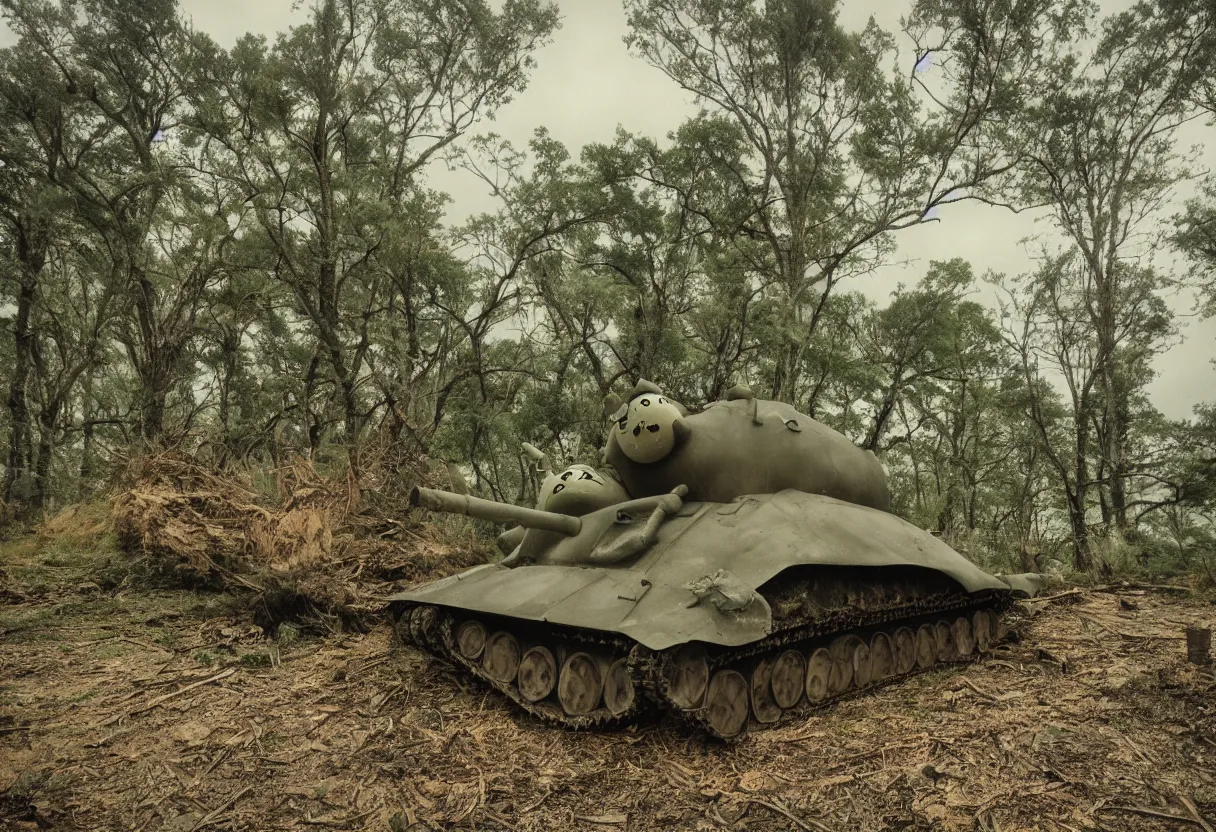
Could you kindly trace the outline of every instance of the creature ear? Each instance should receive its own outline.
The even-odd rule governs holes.
[[[748,386],[740,383],[731,387],[725,394],[727,401],[743,400],[754,399],[754,394]]]
[[[630,394],[630,399],[646,393],[661,395],[663,391],[658,385],[645,379],[639,379]]]
[[[603,419],[609,419],[616,420],[620,418],[620,411],[624,404],[620,396],[613,392],[609,392],[603,399]]]
[[[691,429],[687,423],[683,418],[677,418],[673,423],[672,427],[675,440],[675,446],[677,447],[683,444],[691,435]]]
[[[524,451],[531,459],[537,463],[537,470],[541,473],[552,473],[552,468],[548,456],[529,443],[523,441],[522,446]]]
[[[468,485],[459,469],[454,462],[448,462],[446,466],[450,481],[450,485],[453,492],[464,495],[469,495],[472,493]]]
[[[519,546],[527,529],[521,526],[517,526],[500,534],[496,539],[496,544],[499,549],[504,555],[508,555]]]

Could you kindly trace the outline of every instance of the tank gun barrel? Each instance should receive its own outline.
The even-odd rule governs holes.
[[[546,511],[521,507],[461,494],[416,486],[410,491],[409,504],[414,507],[419,507],[434,511],[464,515],[493,522],[516,523],[527,528],[541,529],[569,536],[577,535],[583,526],[579,518]]]

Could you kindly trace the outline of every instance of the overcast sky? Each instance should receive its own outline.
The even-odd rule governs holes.
[[[584,143],[611,141],[617,127],[662,139],[695,111],[691,98],[657,70],[628,53],[621,39],[628,32],[620,0],[558,0],[563,22],[551,44],[538,52],[529,88],[499,113],[494,122],[482,122],[474,132],[495,132],[522,148],[536,127],[543,126],[576,157]],[[1051,230],[1043,212],[1019,214],[970,202],[940,208],[940,220],[898,232],[899,263],[842,287],[859,290],[883,303],[898,283],[915,284],[932,259],[966,258],[980,275],[990,269],[1012,275],[1028,271],[1034,266],[1020,239]],[[1184,320],[1183,341],[1157,361],[1158,376],[1148,389],[1155,404],[1168,418],[1188,418],[1195,403],[1216,400],[1216,319],[1203,322],[1189,315],[1193,304],[1189,296],[1175,298],[1171,304]],[[246,30],[272,35],[303,20],[307,11],[292,12],[292,0],[180,0],[180,5],[199,27],[227,48]],[[453,221],[496,207],[484,184],[466,172],[448,172],[441,163],[431,166],[430,184],[454,197],[448,216]],[[860,29],[871,14],[888,32],[899,33],[898,18],[910,5],[889,0],[849,0],[841,4],[841,22],[848,29]],[[1195,122],[1183,128],[1180,146],[1206,142],[1210,147],[1200,159],[1205,168],[1216,167],[1216,127]],[[1105,12],[1126,9],[1129,0],[1101,0]],[[0,46],[12,41],[9,32],[0,32]]]

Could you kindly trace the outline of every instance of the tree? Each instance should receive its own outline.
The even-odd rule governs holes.
[[[78,217],[100,238],[111,267],[108,278],[119,281],[125,300],[117,333],[139,380],[139,436],[146,442],[158,442],[164,430],[167,399],[184,372],[183,358],[197,333],[196,318],[204,293],[222,274],[222,250],[235,234],[226,221],[227,191],[204,191],[192,174],[200,162],[169,142],[187,112],[186,93],[200,83],[203,67],[217,59],[214,44],[181,21],[175,1],[93,0],[56,7],[47,2],[2,2],[3,10],[23,46],[47,69],[42,74],[50,86],[29,91],[35,97],[60,96],[60,106],[77,107],[82,124],[78,144],[56,141],[56,122],[45,109],[27,107],[22,112],[24,126],[58,157],[49,172],[74,203]]]
[[[313,6],[309,22],[279,36],[272,47],[253,35],[243,38],[213,76],[199,106],[198,128],[229,150],[228,176],[238,183],[273,251],[272,273],[288,287],[315,343],[313,369],[323,371],[342,408],[343,437],[356,463],[362,430],[383,402],[368,401],[374,320],[390,307],[409,313],[411,298],[394,299],[403,269],[382,259],[387,230],[400,227],[424,167],[482,117],[491,115],[526,85],[531,53],[549,37],[557,22],[556,9],[533,0],[509,0],[498,15],[482,0],[458,4],[429,0],[325,0]]]
[[[861,33],[847,33],[837,24],[835,0],[773,0],[760,6],[741,0],[627,0],[631,30],[626,43],[740,131],[751,165],[729,169],[750,202],[744,231],[769,249],[764,289],[778,307],[777,339],[766,352],[773,397],[793,404],[801,400],[800,366],[834,287],[841,279],[869,272],[893,250],[889,232],[915,225],[938,203],[980,196],[984,185],[1013,168],[1018,154],[1005,152],[1006,123],[1016,120],[1023,99],[1044,80],[1043,52],[1075,22],[1075,5],[1033,0],[1019,4],[919,3],[905,25],[921,57],[929,52],[948,56],[940,65],[948,88],[943,98],[935,96],[913,70],[887,71],[895,52],[893,39],[872,22]],[[933,104],[924,108],[917,89]]]
[[[1142,0],[1125,12],[1105,18],[1091,57],[1074,50],[1052,60],[1054,67],[1044,94],[1024,119],[1025,160],[1019,186],[1026,204],[1046,204],[1088,271],[1086,305],[1067,311],[1081,313],[1094,338],[1093,366],[1101,415],[1102,488],[1109,496],[1115,529],[1127,532],[1128,445],[1131,428],[1130,403],[1137,387],[1130,366],[1145,357],[1129,358],[1130,340],[1154,324],[1128,321],[1133,309],[1143,309],[1149,295],[1160,292],[1166,281],[1136,266],[1134,260],[1151,256],[1165,239],[1158,216],[1173,188],[1189,174],[1174,149],[1174,132],[1193,115],[1191,98],[1209,56],[1216,18],[1205,14],[1177,14],[1167,7]]]
[[[1091,462],[1091,434],[1097,407],[1098,362],[1100,349],[1089,325],[1088,308],[1093,296],[1093,278],[1078,253],[1072,252],[1056,257],[1045,257],[1038,271],[1006,286],[1006,299],[1002,306],[1002,335],[1016,359],[1025,385],[1025,415],[1038,434],[1039,446],[1057,475],[1072,535],[1074,569],[1085,572],[1092,566],[1087,515],[1093,478]],[[1060,407],[1050,385],[1057,380],[1067,391],[1068,408]]]

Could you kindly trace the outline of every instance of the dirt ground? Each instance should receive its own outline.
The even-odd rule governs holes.
[[[1216,677],[1185,662],[1183,630],[1216,623],[1212,601],[1185,593],[1080,591],[1042,603],[1017,627],[1019,639],[974,665],[920,675],[727,746],[665,721],[608,733],[576,733],[537,725],[434,659],[392,645],[387,624],[362,635],[266,639],[229,595],[100,588],[84,559],[10,545],[0,564],[0,790],[0,829],[188,830],[721,830],[1213,830],[1216,825]]]

